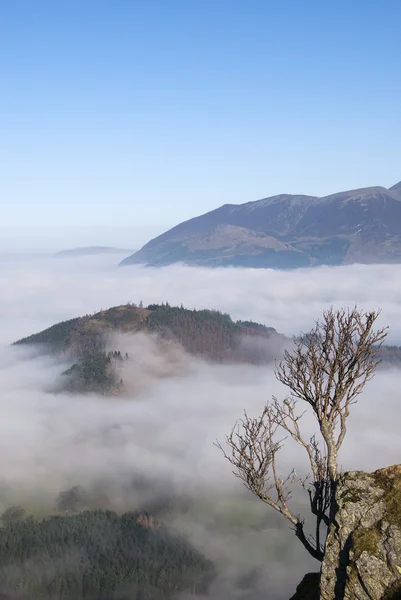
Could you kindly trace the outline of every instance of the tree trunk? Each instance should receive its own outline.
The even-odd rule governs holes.
[[[323,561],[323,552],[317,547],[313,547],[306,537],[303,528],[303,524],[300,522],[298,522],[295,527],[295,535],[301,542],[305,548],[309,553],[312,557],[321,562]]]
[[[338,467],[337,463],[338,451],[334,439],[332,432],[325,426],[321,425],[321,432],[327,446],[327,464],[329,477],[332,482],[336,482],[338,477]]]
[[[334,441],[332,446],[328,444],[328,468],[329,476],[332,482],[336,481],[338,476],[337,457],[337,451],[334,447]]]

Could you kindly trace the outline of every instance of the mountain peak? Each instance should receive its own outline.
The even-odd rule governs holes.
[[[247,203],[238,205],[231,205],[235,208],[238,208],[251,210],[257,210],[269,206],[276,204],[281,204],[285,203],[291,206],[305,206],[312,203],[319,201],[318,197],[303,195],[281,194],[270,197],[265,198],[255,201],[251,201]]]
[[[122,265],[142,263],[151,266],[162,266],[179,262],[192,265],[213,267],[230,266],[274,268],[291,268],[324,265],[336,265],[354,263],[401,263],[401,182],[390,189],[380,186],[362,188],[336,193],[320,198],[314,196],[282,194],[238,205],[228,204],[182,223],[149,242],[141,250],[123,260]]]

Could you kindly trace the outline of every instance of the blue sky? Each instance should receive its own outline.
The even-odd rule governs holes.
[[[49,239],[53,246],[101,243],[135,247],[172,225],[225,203],[240,203],[280,193],[326,194],[345,189],[373,185],[391,186],[401,179],[401,2],[397,0],[263,0],[59,0],[5,0],[0,3],[0,150],[1,244],[23,239],[39,246]]]

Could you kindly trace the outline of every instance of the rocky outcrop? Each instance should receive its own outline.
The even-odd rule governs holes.
[[[324,560],[322,564],[320,586],[320,600],[373,600],[401,598],[401,465],[395,465],[369,474],[362,472],[349,472],[342,475],[338,483],[335,500],[335,518],[327,536]]]
[[[307,573],[304,577],[296,589],[296,593],[292,596],[290,600],[319,600],[320,597],[319,590],[320,573]]]

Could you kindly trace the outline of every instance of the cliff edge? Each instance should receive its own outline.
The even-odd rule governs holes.
[[[393,600],[401,598],[401,465],[394,465],[371,473],[359,472],[348,472],[341,475],[336,489],[334,510],[335,518],[329,530],[320,574],[308,574],[300,584],[292,600],[307,600]]]

